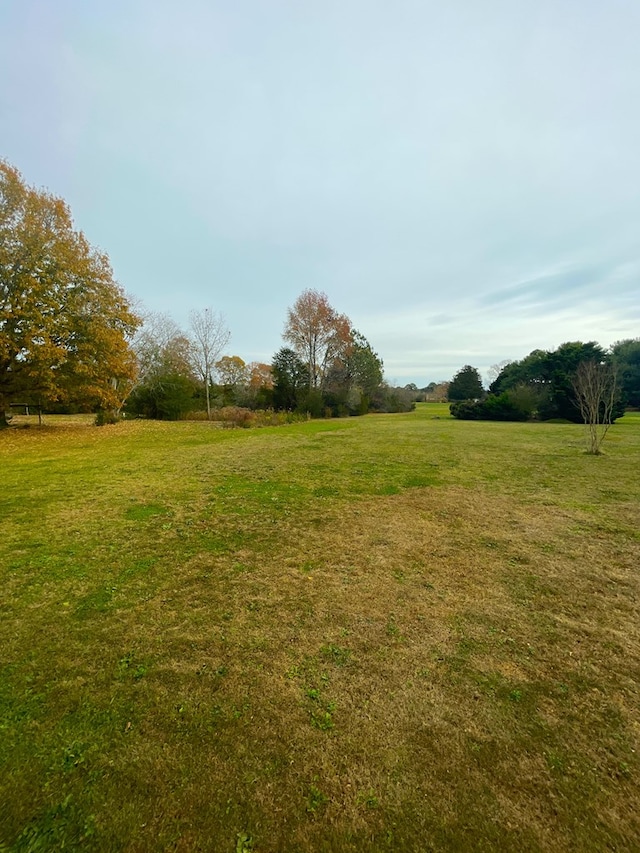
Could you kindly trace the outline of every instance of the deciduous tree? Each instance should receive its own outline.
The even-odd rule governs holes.
[[[115,282],[108,257],[91,246],[82,233],[74,228],[69,208],[64,201],[47,192],[27,186],[17,170],[5,162],[0,162],[0,425],[6,424],[5,411],[11,400],[21,395],[48,401],[71,401],[96,408],[115,409],[120,407],[135,375],[136,364],[129,340],[140,322],[123,291]]]
[[[169,315],[153,312],[149,312],[143,315],[143,325],[138,331],[132,344],[138,363],[138,383],[143,383],[151,376],[164,372],[169,368],[173,372],[181,373],[191,380],[196,380],[192,364],[191,343],[185,333]]]
[[[246,364],[242,358],[238,356],[223,356],[215,365],[217,374],[221,384],[225,386],[234,387],[240,385],[247,385],[249,378],[249,371]]]
[[[449,382],[443,382],[437,383],[435,382],[431,382],[423,389],[425,401],[438,402],[445,402],[448,398],[448,394]]]
[[[258,408],[267,408],[273,406],[273,393],[274,381],[273,372],[271,366],[267,364],[258,362],[251,362],[248,366],[249,373],[248,394],[248,400],[253,407]]]
[[[213,380],[212,376],[214,368],[230,338],[230,334],[222,315],[208,308],[201,311],[194,311],[190,313],[191,338],[192,346],[191,351],[192,365],[204,387],[205,393],[208,419],[211,420],[210,386]]]
[[[487,381],[489,387],[498,377],[507,366],[511,363],[509,359],[506,359],[492,365],[491,365],[487,373]]]
[[[291,346],[300,359],[307,365],[309,389],[322,389],[329,370],[333,368],[335,360],[347,358],[352,344],[351,325],[347,315],[337,313],[330,304],[326,294],[313,290],[305,290],[288,311],[283,337]]]
[[[223,405],[243,405],[247,402],[247,388],[249,380],[249,371],[245,362],[240,356],[223,356],[215,365],[218,382],[221,387]]]
[[[580,362],[573,377],[572,384],[579,409],[586,427],[587,443],[587,452],[599,456],[602,443],[609,428],[613,422],[617,391],[616,370],[614,364],[592,360]]]
[[[177,419],[194,407],[194,395],[198,381],[191,364],[191,343],[184,333],[170,316],[150,312],[144,318],[144,325],[134,339],[133,346],[138,362],[138,380],[126,403],[126,411],[151,418]]]
[[[272,389],[274,384],[272,367],[268,364],[257,362],[251,362],[248,367],[250,374],[249,385],[255,392],[262,388],[268,389]]]

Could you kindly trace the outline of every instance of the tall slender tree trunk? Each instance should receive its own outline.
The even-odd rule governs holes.
[[[0,429],[8,427],[8,422],[6,416],[6,411],[8,404],[8,399],[2,394],[0,394]]]

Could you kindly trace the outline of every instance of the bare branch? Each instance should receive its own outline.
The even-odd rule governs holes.
[[[616,401],[617,390],[616,371],[613,365],[605,362],[601,363],[595,360],[588,360],[579,364],[572,382],[574,393],[586,428],[587,446],[587,452],[594,455],[599,455],[601,446],[605,436],[612,422],[614,406]]]
[[[211,420],[210,386],[213,381],[212,374],[216,363],[220,358],[230,338],[230,334],[223,316],[209,308],[206,308],[202,311],[191,311],[190,318],[193,367],[203,383],[205,388],[208,420]]]

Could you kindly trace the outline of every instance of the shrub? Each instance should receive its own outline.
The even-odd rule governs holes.
[[[212,412],[212,419],[221,421],[223,428],[249,428],[254,425],[256,419],[255,413],[248,409],[243,407],[233,406],[225,406]]]
[[[212,410],[212,421],[225,428],[240,427],[246,428],[253,427],[277,426],[307,421],[307,413],[287,411],[276,411],[272,409],[260,410],[251,410],[241,407],[225,407]],[[185,416],[185,420],[194,421],[208,421],[207,411],[192,411]]]
[[[452,403],[449,408],[452,416],[459,419],[472,420],[524,421],[528,420],[532,412],[519,403],[507,392],[499,395],[490,395],[483,400],[468,400]]]
[[[481,411],[479,403],[472,400],[468,400],[451,403],[449,409],[452,416],[459,419],[470,420],[474,420],[481,419]]]
[[[413,411],[415,408],[415,403],[412,392],[408,391],[404,388],[396,387],[383,384],[377,390],[371,402],[371,410],[375,412],[386,413],[397,413]]]
[[[164,373],[150,378],[134,390],[126,401],[125,408],[128,414],[142,416],[153,419],[170,420],[181,420],[194,404],[194,383],[189,378],[177,373]]]
[[[255,426],[277,426],[295,423],[303,422],[308,419],[306,413],[287,411],[275,411],[271,408],[266,410],[258,410],[255,412],[256,418]]]
[[[99,409],[96,414],[95,421],[95,426],[101,426],[114,424],[118,423],[120,419],[117,413],[112,410]]]
[[[508,392],[497,396],[491,395],[481,402],[481,406],[483,413],[483,418],[494,420],[511,421],[527,421],[532,413],[521,407]]]
[[[325,416],[325,407],[322,392],[318,389],[310,389],[303,394],[301,393],[297,408],[302,413],[308,413],[313,418],[320,418]]]
[[[188,411],[184,416],[184,420],[193,421],[208,421],[208,415],[206,410]]]

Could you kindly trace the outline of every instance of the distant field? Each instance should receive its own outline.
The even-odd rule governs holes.
[[[640,414],[628,414],[610,430],[602,457],[586,456],[581,426],[462,422],[449,419],[447,405],[422,404],[415,413],[324,421],[250,431],[212,428],[206,423],[127,422],[97,429],[85,418],[45,418],[44,426],[0,432],[0,851],[220,851],[225,853],[319,851],[627,851],[640,849]]]

